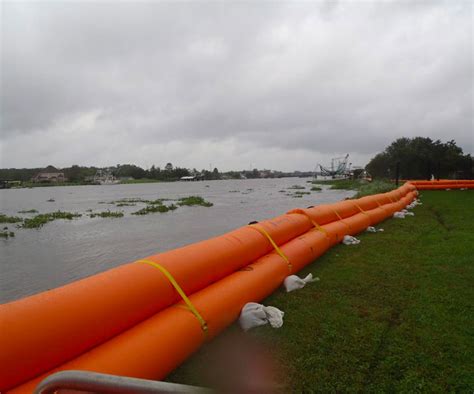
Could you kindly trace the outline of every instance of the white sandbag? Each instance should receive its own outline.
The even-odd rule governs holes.
[[[354,237],[349,235],[345,235],[342,242],[345,245],[355,245],[361,243],[359,242],[361,241]]]
[[[397,212],[396,211],[393,215],[393,219],[394,218],[404,219],[405,217],[405,213],[404,213],[400,211]]]
[[[406,208],[407,209],[413,209],[418,205],[414,200],[413,202],[407,205]]]
[[[413,216],[416,215],[412,212],[407,212],[406,211],[405,216]]]
[[[385,230],[381,228],[379,229],[378,229],[372,226],[368,226],[370,227],[367,227],[366,232],[374,233],[378,232],[382,232]]]
[[[422,202],[418,199],[414,199],[411,203],[406,206],[407,209],[412,209],[419,205],[422,205]]]
[[[244,305],[239,318],[239,323],[241,327],[245,332],[252,328],[264,325],[268,323],[274,328],[280,328],[283,324],[283,317],[285,313],[274,307],[261,305],[261,304],[251,302]]]
[[[289,292],[299,289],[303,288],[308,283],[319,281],[319,278],[313,278],[312,274],[310,272],[305,278],[301,278],[295,275],[291,275],[285,278],[284,282],[283,283],[286,290],[286,292]]]

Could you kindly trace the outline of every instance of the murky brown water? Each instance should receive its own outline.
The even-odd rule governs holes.
[[[160,183],[98,186],[57,187],[0,190],[0,211],[5,214],[20,216],[17,212],[26,209],[36,209],[41,213],[61,210],[85,214],[87,210],[102,211],[109,209],[113,211],[122,210],[126,215],[121,218],[90,218],[86,216],[71,221],[59,220],[47,224],[39,229],[16,229],[14,225],[8,225],[9,229],[15,231],[16,237],[5,240],[0,238],[0,302],[5,302],[62,285],[124,263],[218,235],[244,225],[251,221],[270,218],[281,214],[293,208],[338,201],[353,194],[349,191],[324,190],[298,199],[279,192],[293,185],[304,185],[309,192],[310,186],[304,178],[283,178],[277,179]],[[129,214],[139,209],[139,205],[132,207],[117,207],[98,202],[130,198],[154,199],[161,198],[176,198],[197,194],[214,203],[214,207],[182,207],[173,212],[137,216]],[[47,202],[52,197],[56,202]]]

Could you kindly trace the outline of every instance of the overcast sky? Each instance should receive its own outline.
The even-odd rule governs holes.
[[[363,165],[397,137],[421,135],[444,141],[455,139],[466,153],[474,153],[473,108],[473,3],[469,1],[427,1],[276,2],[90,2],[1,2],[1,167],[40,167],[51,164],[62,168],[74,164],[103,166],[124,163],[164,166],[167,162],[186,167],[230,169],[267,168],[286,170],[312,170],[318,162],[326,163],[333,157],[350,152],[353,164]]]

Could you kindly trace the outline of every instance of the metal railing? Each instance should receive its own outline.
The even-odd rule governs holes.
[[[54,373],[41,381],[35,389],[34,394],[51,394],[61,390],[71,390],[97,393],[118,394],[127,393],[142,394],[183,393],[204,394],[209,394],[214,392],[212,390],[205,388],[179,384],[126,377],[85,371],[76,371],[72,370]]]

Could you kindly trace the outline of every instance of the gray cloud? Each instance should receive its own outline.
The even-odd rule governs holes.
[[[466,152],[474,153],[473,132],[473,7],[471,2],[329,2],[233,2],[154,2],[144,3],[100,2],[2,3],[1,115],[2,125],[1,147],[1,166],[26,166],[86,164],[109,165],[121,162],[134,162],[142,165],[161,164],[167,161],[194,167],[207,167],[210,160],[221,169],[246,168],[250,165],[283,169],[310,168],[334,155],[349,152],[356,164],[364,164],[374,154],[397,137],[421,135],[444,140],[456,139]]]

